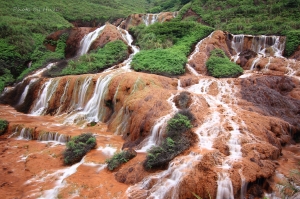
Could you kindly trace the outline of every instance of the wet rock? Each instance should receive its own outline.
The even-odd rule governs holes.
[[[239,65],[242,67],[244,67],[249,60],[257,56],[257,55],[258,54],[253,51],[248,49],[243,51],[239,54],[239,58],[240,60]]]

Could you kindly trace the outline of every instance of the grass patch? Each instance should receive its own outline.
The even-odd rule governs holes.
[[[242,74],[243,73],[243,69],[241,67],[234,63],[230,61],[223,51],[220,49],[214,49],[211,53],[210,58],[207,60],[206,65],[209,73],[214,77],[220,78],[225,77],[236,77]]]
[[[137,40],[137,45],[139,45],[142,50],[134,56],[131,66],[134,70],[169,76],[179,75],[184,73],[185,71],[184,67],[187,61],[187,57],[191,50],[193,45],[203,38],[210,34],[213,30],[212,28],[198,24],[199,23],[184,21],[173,21],[175,22],[156,23],[149,26],[142,25],[132,28],[131,30]]]
[[[166,136],[167,136],[161,145],[152,147],[148,152],[146,159],[144,163],[144,168],[147,169],[157,168],[166,166],[172,159],[190,147],[192,143],[190,134],[193,133],[188,130],[192,127],[191,120],[187,116],[177,113],[173,118],[168,121],[168,125],[166,131]]]
[[[8,121],[1,119],[0,120],[0,135],[3,135],[7,128],[9,123]]]
[[[66,146],[67,146],[66,150],[63,153],[64,159],[64,163],[67,165],[71,165],[80,161],[84,156],[84,155],[96,146],[96,138],[90,133],[85,133],[78,136],[73,137],[67,144]]]
[[[115,155],[111,158],[106,160],[107,166],[107,168],[111,171],[115,170],[116,169],[122,165],[124,163],[128,162],[128,161],[136,156],[136,152],[132,149],[127,149],[129,150],[124,150],[118,153],[114,154]]]
[[[62,69],[62,72],[52,73],[49,71],[50,76],[73,75],[89,73],[96,73],[101,71],[116,64],[117,64],[126,59],[127,55],[128,47],[123,41],[119,40],[111,42],[107,43],[104,47],[97,50],[88,54],[82,56],[77,60],[73,61],[75,60],[69,61],[69,62],[66,68]],[[56,70],[55,66],[52,70]]]

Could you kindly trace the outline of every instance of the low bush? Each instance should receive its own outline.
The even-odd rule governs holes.
[[[96,73],[121,62],[126,59],[128,50],[127,46],[123,41],[119,40],[107,43],[104,47],[97,50],[88,54],[86,54],[80,57],[79,60],[71,61],[68,63],[67,67],[63,69],[60,73],[61,74],[53,74],[50,76],[72,75],[91,73]]]
[[[300,30],[295,30],[287,32],[286,39],[285,55],[286,54],[288,56],[292,55],[300,44]]]
[[[7,128],[9,123],[8,122],[8,121],[0,119],[0,135],[3,135]]]
[[[64,159],[64,163],[67,165],[71,165],[80,161],[84,156],[84,155],[96,146],[96,138],[90,133],[85,133],[78,136],[73,137],[67,144],[67,148],[63,153]]]
[[[136,156],[136,152],[132,149],[127,149],[129,150],[124,150],[119,153],[113,154],[115,155],[111,158],[106,160],[107,165],[108,163],[107,167],[111,172],[120,166],[124,163],[128,162],[128,161]]]
[[[161,145],[152,147],[148,152],[144,165],[145,169],[157,168],[166,166],[172,159],[190,147],[192,144],[191,136],[192,132],[187,130],[193,127],[189,118],[179,113],[177,113],[173,118],[168,121],[166,132],[166,138]]]
[[[234,63],[229,60],[229,59],[221,49],[216,49],[212,51],[211,50],[211,54],[209,58],[206,63],[207,68],[209,73],[214,77],[220,78],[225,77],[236,77],[242,74],[243,73],[243,69],[241,67]]]
[[[135,71],[139,71],[157,74],[169,76],[179,75],[184,73],[185,71],[184,67],[186,62],[187,62],[187,59],[184,54],[181,53],[177,51],[170,49],[157,49],[153,50],[145,50],[135,55],[131,64],[131,66]]]

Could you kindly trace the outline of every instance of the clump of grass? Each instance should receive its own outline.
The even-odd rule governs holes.
[[[115,40],[117,41],[110,42],[106,44],[103,48],[99,48],[98,50],[82,56],[76,61],[70,61],[67,66],[67,67],[63,69],[60,73],[56,74],[50,74],[50,76],[73,75],[99,72],[120,62],[126,59],[127,55],[127,50],[128,50],[127,46],[124,42],[120,40]]]
[[[242,74],[243,73],[243,69],[241,67],[234,63],[229,60],[229,59],[221,49],[213,49],[215,50],[211,51],[210,58],[207,60],[206,65],[209,73],[214,77],[220,78],[225,77],[236,77]]]
[[[124,150],[118,153],[114,154],[115,155],[111,158],[106,160],[107,166],[107,168],[111,171],[115,170],[116,169],[122,165],[124,163],[128,162],[128,161],[136,156],[136,152],[132,149],[127,149],[129,150]]]
[[[0,135],[3,135],[7,128],[9,123],[7,120],[0,119]]]
[[[96,146],[96,138],[90,133],[85,133],[78,136],[73,137],[67,144],[66,146],[67,146],[66,150],[63,153],[64,159],[64,163],[67,165],[71,165],[80,161],[84,156],[84,155]]]

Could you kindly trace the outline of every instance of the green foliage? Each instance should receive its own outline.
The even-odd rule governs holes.
[[[135,55],[131,64],[132,68],[137,71],[140,71],[152,73],[164,75],[179,75],[184,73],[184,66],[187,60],[187,58],[181,53],[175,50],[171,49],[156,49],[154,50],[145,50]]]
[[[1,119],[0,120],[0,135],[1,135],[5,132],[7,128],[9,123],[8,122],[8,121]]]
[[[223,77],[235,77],[240,75],[243,73],[243,69],[239,66],[232,62],[228,59],[223,51],[219,49],[216,49],[212,51],[210,57],[206,63],[207,68],[210,74],[214,77],[220,78]]]
[[[171,137],[174,137],[179,136],[181,135],[177,132],[184,132],[192,127],[191,123],[187,116],[180,114],[176,114],[172,119],[168,121],[167,131],[167,135]]]
[[[146,11],[148,12],[151,13],[158,13],[164,11],[178,11],[182,5],[183,5],[190,1],[188,0],[148,0],[149,3],[155,7],[153,7]]]
[[[283,34],[287,30],[299,29],[298,12],[300,5],[298,0],[294,2],[290,1],[278,1],[270,0],[266,2],[262,1],[253,1],[247,0],[243,1],[233,0],[228,1],[206,0],[193,0],[190,8],[196,12],[204,21],[215,28],[225,30],[237,34]]]
[[[4,87],[8,84],[12,83],[14,80],[13,76],[12,75],[8,69],[4,68],[2,67],[4,66],[0,66],[0,94],[4,89]]]
[[[176,21],[174,22],[158,23],[148,26],[142,25],[131,29],[131,30],[137,39],[137,45],[139,45],[142,50],[134,57],[131,65],[134,70],[153,73],[163,75],[170,76],[183,74],[185,71],[184,67],[187,61],[187,55],[190,53],[192,45],[212,32],[212,28],[193,22],[184,22]]]
[[[64,33],[64,34],[60,36],[59,40],[56,43],[56,47],[55,52],[53,52],[49,50],[47,50],[43,43],[45,41],[45,37],[43,35],[39,34],[34,34],[34,38],[36,45],[37,45],[30,58],[31,59],[33,63],[32,63],[31,67],[27,68],[21,73],[17,79],[19,81],[23,79],[26,75],[35,70],[41,67],[46,65],[47,63],[56,61],[61,60],[65,58],[65,53],[66,43],[68,36],[68,34]]]
[[[122,41],[121,40],[117,40],[117,41],[110,42],[106,44],[103,48],[98,49],[96,52],[92,52],[88,54],[86,54],[80,57],[79,60],[75,61],[70,61],[67,67],[63,69],[60,73],[61,74],[51,74],[51,76],[67,75],[74,74],[96,73],[101,71],[116,64],[121,62],[126,59],[127,55],[127,48],[126,44]]]
[[[67,165],[71,165],[78,162],[82,159],[84,155],[96,146],[96,138],[90,133],[85,133],[78,136],[73,137],[66,145],[67,147],[63,154],[64,156],[64,163]]]
[[[125,17],[132,13],[142,13],[154,6],[153,4],[149,3],[145,0],[105,0],[101,1],[95,0],[75,0],[47,1],[37,0],[33,2],[29,0],[14,0],[1,2],[0,13],[0,66],[9,70],[13,77],[20,80],[31,71],[43,66],[49,60],[57,60],[62,58],[62,52],[65,44],[61,42],[56,43],[57,49],[55,53],[48,52],[43,46],[44,38],[49,34],[55,31],[73,27],[70,22],[86,23],[93,26],[105,23],[107,21],[111,22],[119,18]],[[31,59],[36,59],[29,70],[26,65]],[[7,85],[5,81],[0,81],[0,86]],[[43,40],[35,38],[38,34]],[[39,56],[43,60],[36,60]]]
[[[190,147],[192,141],[187,136],[192,132],[188,132],[189,129],[192,128],[191,121],[185,116],[178,113],[170,120],[169,119],[168,125],[166,131],[167,138],[163,142],[161,145],[152,147],[148,152],[144,166],[147,169],[149,169],[157,167],[161,167],[166,165],[175,157],[182,152]]]
[[[288,56],[292,55],[293,51],[294,53],[295,51],[300,44],[300,30],[291,30],[293,31],[288,31],[286,35],[287,39],[286,41],[285,54]]]
[[[112,158],[106,160],[107,166],[107,168],[111,171],[115,170],[117,168],[123,164],[124,163],[128,162],[128,161],[136,156],[135,152],[131,149],[127,150],[125,150],[115,154],[114,155]]]

